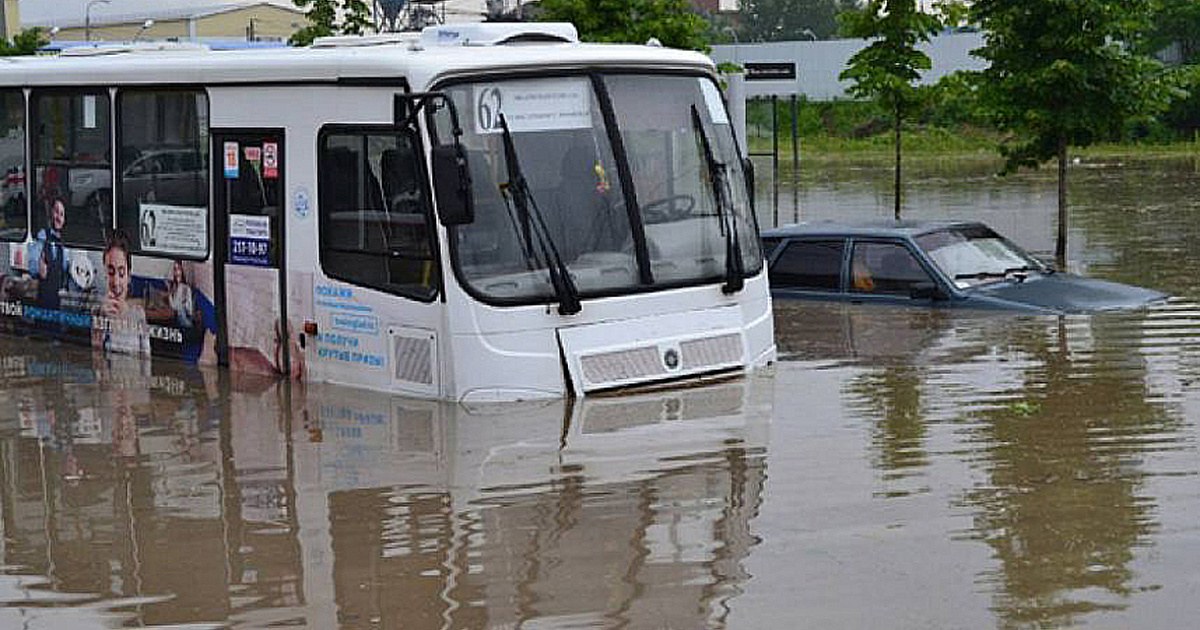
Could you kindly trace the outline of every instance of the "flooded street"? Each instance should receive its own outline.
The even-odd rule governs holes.
[[[155,360],[152,372],[135,361],[104,360],[81,348],[1,337],[0,365],[0,628],[272,628],[552,629],[1007,628],[1168,629],[1190,627],[1200,611],[1200,221],[1200,158],[1077,164],[1072,169],[1071,271],[1165,290],[1176,297],[1146,313],[1050,317],[776,301],[779,363],[756,377],[633,396],[476,407],[419,401],[330,385],[301,387]],[[1000,179],[994,161],[910,164],[906,217],[981,219],[1038,255],[1053,249],[1055,186],[1053,170]],[[848,162],[781,177],[779,221],[891,216],[889,168]],[[759,217],[765,227],[775,222],[769,169],[760,162]]]

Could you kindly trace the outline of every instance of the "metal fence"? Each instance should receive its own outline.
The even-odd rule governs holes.
[[[791,166],[789,173],[793,192],[797,190],[800,167],[799,110],[800,104],[798,97],[794,94],[785,98],[775,95],[750,98],[747,104],[748,118],[746,130],[749,155],[754,162],[755,172],[755,212],[762,224],[769,217],[769,225],[776,226],[782,222],[794,222],[799,220],[798,194],[793,194],[792,217],[781,217],[780,197],[781,175],[780,161],[781,109],[790,121],[783,133],[790,133],[790,150]],[[765,120],[761,113],[765,109],[769,109],[769,117]]]

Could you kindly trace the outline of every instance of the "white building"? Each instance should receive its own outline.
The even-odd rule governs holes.
[[[802,95],[811,100],[830,100],[848,97],[846,90],[849,84],[838,78],[852,56],[868,44],[863,38],[822,41],[799,41],[764,43],[714,45],[710,57],[717,62],[734,62],[747,68],[746,97],[777,95]],[[931,84],[958,70],[982,70],[985,66],[984,60],[970,55],[971,51],[983,45],[983,33],[957,33],[936,36],[920,47],[931,58],[932,68],[922,73],[920,84]]]

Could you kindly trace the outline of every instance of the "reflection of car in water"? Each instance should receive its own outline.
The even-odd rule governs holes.
[[[1167,298],[1165,294],[1148,289],[1057,272],[979,222],[893,222],[889,221],[857,225],[827,222],[786,226],[761,233],[769,264],[772,297],[883,303],[922,306],[1004,309],[1053,314],[1103,311],[1136,308]]]
[[[833,361],[913,361],[955,330],[962,323],[990,315],[981,312],[934,309],[918,309],[887,304],[854,304],[849,302],[806,300],[780,300],[774,303],[776,337],[780,361],[802,360]]]

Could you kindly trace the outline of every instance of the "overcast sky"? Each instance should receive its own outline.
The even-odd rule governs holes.
[[[103,21],[105,17],[132,16],[153,12],[191,7],[213,6],[227,3],[231,0],[111,0],[108,4],[97,3],[92,6],[90,14],[93,21]],[[19,0],[21,19],[23,24],[46,24],[61,21],[81,24],[84,20],[86,7],[90,0]],[[289,0],[262,0],[286,6],[292,6]]]

